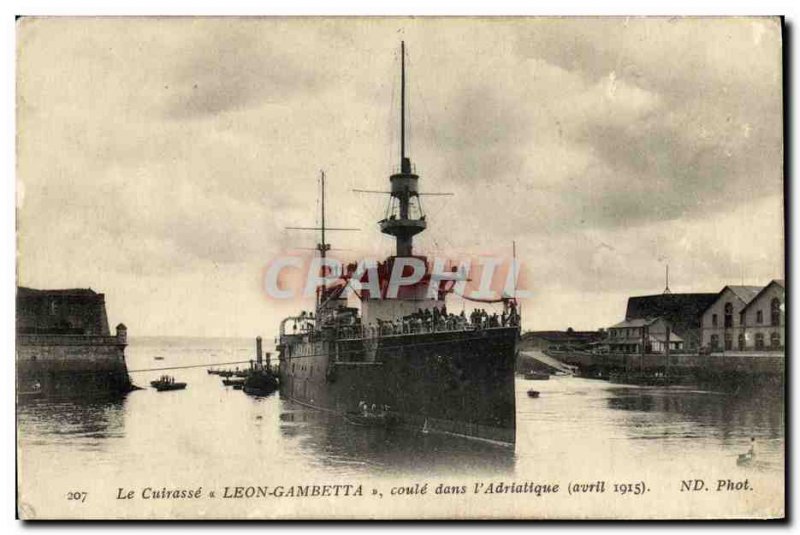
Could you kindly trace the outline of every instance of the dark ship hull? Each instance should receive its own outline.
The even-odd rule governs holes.
[[[498,327],[484,329],[395,335],[374,338],[318,340],[314,341],[299,335],[296,342],[281,345],[280,362],[281,393],[285,397],[308,406],[343,414],[356,410],[361,402],[381,407],[385,405],[400,425],[511,445],[515,444],[515,411],[514,366],[519,327]]]

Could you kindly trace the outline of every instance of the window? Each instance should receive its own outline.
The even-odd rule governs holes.
[[[710,342],[712,351],[716,351],[718,349],[719,345],[719,336],[715,334],[713,334],[712,336],[711,334]]]
[[[741,326],[745,326],[746,322],[746,315],[744,311],[740,312],[740,324]]]
[[[746,346],[746,342],[745,335],[743,334],[739,334],[738,337],[738,350],[740,351],[744,351]]]
[[[718,325],[718,319],[717,314],[713,314],[712,317],[712,325],[713,327],[717,327]]]
[[[770,345],[772,349],[779,349],[781,345],[780,340],[780,334],[777,332],[772,332],[770,336]]]
[[[758,350],[763,350],[764,348],[764,337],[763,333],[757,333],[755,337],[755,349]]]
[[[756,323],[759,324],[763,324],[763,312],[762,310],[758,310],[756,314]]]
[[[733,342],[732,335],[729,331],[725,333],[725,337],[724,346],[726,351],[731,351],[733,348]]]
[[[50,304],[50,315],[56,315],[58,310],[58,305],[55,301],[51,301]]]
[[[725,303],[724,308],[724,327],[729,328],[733,327],[733,307],[731,303]]]
[[[777,298],[773,298],[770,305],[771,325],[774,326],[780,326],[780,300]]]

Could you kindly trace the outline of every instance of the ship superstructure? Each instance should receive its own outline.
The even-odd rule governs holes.
[[[390,176],[389,204],[385,218],[379,222],[380,231],[395,238],[396,253],[374,267],[377,284],[363,285],[367,276],[355,263],[342,270],[339,284],[318,287],[315,310],[282,320],[278,344],[282,395],[305,405],[342,414],[375,406],[392,415],[392,420],[404,426],[509,444],[515,443],[514,366],[519,329],[519,316],[514,296],[502,298],[503,315],[453,313],[447,309],[447,297],[452,293],[457,274],[445,282],[436,277],[428,258],[414,253],[413,238],[428,227],[420,202],[419,179],[405,150],[405,46],[401,45],[400,169]],[[409,259],[424,266],[425,272],[415,283],[392,287],[392,277],[412,270]],[[326,239],[324,173],[321,178],[321,241],[316,248],[323,259],[330,247]],[[346,286],[356,287],[360,307],[348,307]]]

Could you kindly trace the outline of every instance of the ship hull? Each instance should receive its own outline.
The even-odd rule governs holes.
[[[280,368],[282,396],[312,407],[344,414],[356,410],[361,402],[380,407],[386,406],[401,425],[441,433],[445,433],[510,445],[515,444],[515,420],[514,365],[519,331],[515,326],[471,331],[420,333],[350,341],[304,342],[294,347],[291,356],[282,355]]]

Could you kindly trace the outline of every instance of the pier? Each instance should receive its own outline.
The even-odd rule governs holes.
[[[669,382],[677,382],[751,379],[756,380],[782,378],[785,370],[785,355],[783,351],[769,351],[746,353],[741,352],[704,354],[698,353],[673,353],[668,355],[653,353],[638,354],[630,353],[597,353],[573,351],[557,351],[547,350],[546,354],[556,360],[565,364],[577,367],[583,376],[605,379],[614,378],[624,382],[645,383],[663,376],[672,378]]]

